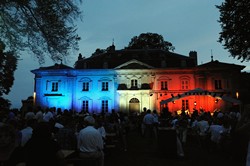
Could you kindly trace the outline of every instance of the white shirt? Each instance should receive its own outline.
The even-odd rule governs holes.
[[[43,119],[43,112],[42,111],[38,111],[35,115],[35,120],[36,118],[38,122],[41,122]]]
[[[23,147],[31,137],[32,135],[33,129],[32,128],[28,126],[28,127],[25,128],[21,130],[21,146]]]
[[[79,132],[78,141],[78,146],[81,152],[94,152],[103,150],[103,141],[102,136],[99,131],[92,126],[87,126]]]
[[[106,138],[106,131],[104,127],[102,126],[96,129],[99,131],[103,138]]]
[[[53,118],[53,114],[49,111],[47,113],[46,112],[43,118],[43,119],[45,122],[49,122],[50,119]]]
[[[207,135],[207,132],[209,128],[209,124],[208,121],[204,120],[200,120],[202,121],[198,121],[197,124],[197,125],[199,132],[200,135],[203,136]]]
[[[222,125],[211,125],[209,129],[209,133],[211,133],[211,141],[216,142],[214,143],[219,143],[221,139],[221,134],[222,134],[224,129]]]
[[[27,120],[36,118],[35,117],[35,116],[34,112],[28,112],[25,114],[25,119]]]

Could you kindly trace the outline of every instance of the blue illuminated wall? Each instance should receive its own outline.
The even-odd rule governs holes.
[[[40,106],[44,108],[49,107],[53,107],[65,109],[72,109],[78,112],[82,110],[82,105],[84,100],[88,101],[89,112],[101,113],[102,102],[104,100],[108,100],[108,110],[117,109],[117,97],[115,89],[117,89],[116,76],[114,70],[108,70],[103,69],[101,70],[95,69],[97,70],[90,69],[86,70],[64,69],[38,69],[32,71],[35,75],[35,89],[34,94],[36,106]],[[89,82],[89,87],[88,91],[83,91],[83,82]],[[108,82],[108,90],[102,91],[102,82]]]

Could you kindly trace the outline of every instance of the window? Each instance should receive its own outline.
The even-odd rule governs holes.
[[[82,107],[82,111],[87,112],[89,111],[89,101],[87,100],[83,100],[82,105],[83,103]]]
[[[52,92],[54,92],[58,91],[58,82],[52,82]]]
[[[131,88],[138,88],[138,81],[136,79],[132,79],[131,82]]]
[[[89,82],[83,82],[82,86],[83,84],[83,88],[82,91],[89,91]]]
[[[108,82],[102,82],[102,91],[108,91]]]
[[[166,81],[161,81],[161,90],[168,90],[168,82]]]
[[[189,89],[189,81],[187,80],[182,80],[181,83],[181,88],[182,90],[186,90]]]
[[[221,80],[214,80],[214,83],[215,89],[222,89],[222,87]]]
[[[91,88],[92,83],[91,85],[92,80],[90,78],[86,77],[82,77],[79,81],[78,88],[79,86],[79,90],[84,91],[89,91]]]
[[[182,100],[182,109],[186,110],[189,109],[189,101],[187,100]]]
[[[101,107],[102,112],[108,112],[108,100],[102,100],[102,109]]]

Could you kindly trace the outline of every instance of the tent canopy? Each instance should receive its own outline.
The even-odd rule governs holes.
[[[163,100],[159,103],[162,105],[167,103],[172,102],[181,98],[192,95],[208,95],[224,100],[222,101],[230,102],[234,104],[241,104],[241,101],[237,99],[233,98],[229,96],[216,96],[216,93],[214,92],[210,92],[206,90],[199,88],[195,88],[195,89],[188,91],[182,94],[180,94],[177,96],[169,98],[165,100]]]

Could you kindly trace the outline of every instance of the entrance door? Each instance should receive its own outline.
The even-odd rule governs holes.
[[[129,102],[129,112],[134,113],[139,113],[140,111],[140,103],[138,99],[136,98],[132,98]]]

